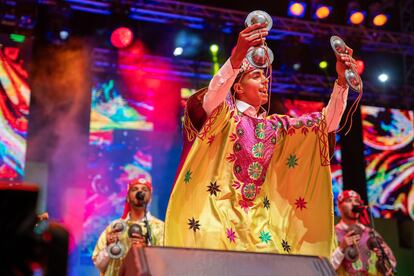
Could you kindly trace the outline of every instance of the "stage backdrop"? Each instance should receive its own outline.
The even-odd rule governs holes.
[[[366,163],[366,181],[369,204],[372,208],[373,215],[376,217],[405,219],[410,217],[414,221],[414,149],[413,145],[414,141],[414,111],[370,106],[362,106],[361,110],[363,127],[364,154]]]
[[[168,78],[172,69],[167,61],[155,61],[146,57],[146,51],[142,44],[138,43],[125,50],[121,51],[94,48],[93,55],[90,125],[89,129],[88,174],[83,225],[83,238],[80,245],[81,257],[81,263],[90,265],[92,253],[99,235],[112,220],[117,219],[121,216],[125,203],[128,181],[139,178],[145,178],[153,183],[153,198],[149,208],[152,214],[163,219],[178,162],[181,145],[179,137],[180,129],[179,117],[180,103],[179,95],[182,81]],[[154,68],[158,69],[156,73],[150,73]]]
[[[26,148],[29,108],[31,91],[28,85],[28,74],[27,67],[30,60],[31,48],[31,41],[27,38],[22,42],[16,42],[11,39],[9,35],[0,35],[0,180],[5,181],[18,181],[22,180],[25,166]]]

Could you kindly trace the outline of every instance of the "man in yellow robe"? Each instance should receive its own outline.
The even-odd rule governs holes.
[[[132,180],[128,185],[128,192],[123,215],[120,219],[113,222],[102,232],[97,242],[96,246],[92,255],[92,259],[95,265],[99,270],[101,275],[110,276],[114,276],[118,275],[123,261],[132,245],[139,248],[148,245],[153,245],[162,246],[164,235],[164,222],[151,215],[146,209],[146,205],[150,202],[152,195],[152,183],[140,177],[140,179]],[[123,254],[115,255],[116,258],[110,255],[111,247],[117,243],[124,248]],[[139,225],[142,235],[137,233],[132,234],[128,233],[132,225]],[[115,222],[119,226],[124,225],[123,230],[119,227],[114,227]],[[150,231],[148,235],[147,228]],[[142,198],[137,195],[140,194]],[[147,222],[149,226],[147,227]]]
[[[337,56],[338,79],[335,83],[329,103],[323,111],[294,118],[275,114],[268,116],[260,112],[261,106],[268,101],[268,79],[263,70],[249,66],[244,58],[249,48],[263,43],[267,34],[264,24],[255,24],[243,30],[240,34],[233,54],[212,79],[208,88],[200,90],[188,100],[185,112],[184,132],[185,140],[181,162],[166,214],[165,235],[165,245],[170,246],[231,250],[319,255],[329,257],[334,247],[335,240],[334,236],[331,179],[329,163],[328,132],[335,133],[346,105],[348,90],[344,76],[345,68],[354,62],[350,55]]]

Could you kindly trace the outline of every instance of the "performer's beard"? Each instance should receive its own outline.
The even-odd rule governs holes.
[[[348,220],[352,221],[354,220],[358,220],[359,216],[359,213],[356,213],[352,212],[352,207],[350,208],[346,208],[346,210],[343,210],[343,217],[344,217]]]
[[[137,211],[141,211],[145,209],[145,202],[141,201],[137,201],[136,200],[132,201],[130,205],[131,207],[131,209],[133,209]]]

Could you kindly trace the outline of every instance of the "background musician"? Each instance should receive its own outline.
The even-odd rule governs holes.
[[[374,229],[369,226],[369,220],[366,219],[366,209],[360,196],[357,192],[350,190],[345,190],[338,197],[338,204],[341,215],[341,221],[335,227],[335,229],[339,245],[334,252],[332,258],[332,264],[339,275],[391,275],[396,265],[396,260],[391,250],[378,233]]]

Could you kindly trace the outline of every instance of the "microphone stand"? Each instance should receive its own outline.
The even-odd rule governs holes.
[[[370,206],[368,204],[367,206],[367,212],[369,213],[370,221],[370,227],[371,225],[370,233],[373,236],[376,243],[381,252],[382,257],[381,261],[384,265],[384,261],[387,262],[390,267],[391,267],[393,274],[396,274],[396,268],[392,265],[390,260],[388,256],[385,252],[383,245],[382,247],[382,242],[380,242],[381,238],[376,235],[375,226],[373,217]]]
[[[142,192],[138,192],[135,196],[137,200],[143,203],[144,203],[144,223],[147,231],[146,236],[146,243],[147,245],[151,245],[152,236],[151,233],[151,229],[149,225],[147,214],[147,202],[145,202],[145,196]]]
[[[147,240],[147,245],[152,245],[151,242],[152,238],[151,229],[148,221],[147,214],[147,204],[148,203],[144,202],[144,214],[145,222],[144,222],[146,227],[147,233],[146,232]]]

